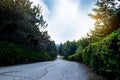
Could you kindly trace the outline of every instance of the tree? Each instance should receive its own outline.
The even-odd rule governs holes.
[[[10,43],[21,46],[31,51],[27,53],[26,51],[26,54],[34,52],[38,54],[36,54],[32,57],[35,58],[39,60],[39,56],[43,56],[43,58],[46,56],[51,56],[51,57],[55,58],[56,56],[56,51],[55,42],[51,40],[50,41],[50,36],[49,36],[47,31],[44,29],[46,28],[48,24],[46,22],[43,18],[42,14],[42,10],[40,6],[38,5],[34,5],[28,0],[0,0],[0,42],[3,43],[4,43],[5,40],[5,43]],[[11,50],[11,54],[14,55],[16,54],[12,53],[12,52]],[[11,46],[8,46],[8,50],[10,48]],[[43,60],[47,60],[45,59],[43,59]],[[14,48],[13,51],[15,50]],[[4,50],[3,53],[4,55]],[[10,56],[9,54],[8,56]],[[4,46],[3,47],[4,49]],[[17,52],[17,49],[16,50]],[[46,54],[47,52],[47,55]]]
[[[63,44],[61,42],[60,44],[58,52],[60,56],[61,55],[62,57],[63,53]]]
[[[61,54],[66,58],[70,55],[74,54],[77,48],[77,46],[76,41],[66,41],[63,45]]]
[[[82,48],[84,48],[89,45],[90,41],[91,40],[87,37],[82,37],[81,39],[77,41],[77,46],[82,46]]]
[[[96,20],[95,25],[94,23],[95,27],[94,30],[91,31],[91,38],[98,40],[101,38],[103,38],[115,30],[117,30],[120,26],[119,24],[120,18],[119,16],[120,12],[118,5],[114,0],[108,0],[110,1],[106,0],[97,0],[96,3],[97,8],[95,8],[92,10],[96,13],[94,14],[89,14],[90,17]]]
[[[49,52],[53,59],[56,59],[57,55],[57,51],[56,46],[54,41],[49,41],[47,44],[47,50],[45,51]]]
[[[32,2],[31,2],[28,0],[1,0],[0,3],[0,19],[1,17],[0,24],[0,40],[3,41],[7,41],[19,44],[21,44],[28,47],[33,48],[37,48],[43,45],[40,43],[44,43],[45,46],[47,40],[48,42],[50,37],[47,32],[48,31],[43,31],[42,29],[47,27],[48,24],[44,21],[41,11],[42,11],[40,6],[39,5],[37,6],[32,6]]]

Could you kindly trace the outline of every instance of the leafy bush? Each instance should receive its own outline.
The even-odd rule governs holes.
[[[105,76],[108,80],[120,80],[120,61],[119,63],[120,59],[120,29],[119,29],[115,31],[109,35],[105,38],[98,42],[92,43],[90,43],[87,47],[83,48],[82,49],[81,45],[77,48],[76,53],[68,57],[69,60],[75,61],[79,61],[85,63],[87,65],[94,71],[98,74]]]
[[[67,41],[62,45],[61,43],[61,46],[59,48],[59,54],[62,56],[64,56],[64,59],[68,59],[68,55],[69,56],[75,53],[75,52],[77,48],[77,44],[75,40],[71,41],[67,40],[69,41]]]
[[[7,42],[0,42],[0,66],[7,65],[11,65],[25,63],[33,62],[40,61],[44,61],[53,60],[51,56],[46,52],[45,52],[38,50],[33,50],[27,49],[22,46],[15,44]]]
[[[109,79],[110,80],[116,80],[114,79],[118,80],[120,79],[119,74],[120,76],[120,62],[119,64],[120,58],[120,29],[112,33],[105,38],[99,42],[93,43],[86,47],[85,50],[84,54],[83,55],[83,62],[87,64],[89,66],[96,72],[99,74],[103,75]],[[111,77],[112,75],[112,79]]]
[[[83,50],[82,46],[79,46],[76,51],[75,54],[69,56],[68,59],[68,60],[77,61],[81,61],[82,62],[83,60],[82,56],[84,49]]]

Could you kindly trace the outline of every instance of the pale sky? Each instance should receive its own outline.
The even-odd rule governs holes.
[[[43,12],[44,20],[46,20],[48,24],[47,31],[48,29],[48,34],[50,35],[52,40],[54,40],[57,44],[61,42],[63,43],[64,42],[68,40],[77,40],[81,38],[82,37],[86,36],[86,33],[90,31],[93,27],[94,22],[87,14],[92,12],[92,7],[93,9],[94,4],[93,0],[30,0],[34,2],[34,4],[39,4],[41,5],[43,10],[42,10]]]

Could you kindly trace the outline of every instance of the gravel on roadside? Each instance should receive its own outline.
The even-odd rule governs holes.
[[[86,73],[88,77],[88,79],[86,80],[107,80],[105,78],[99,75],[98,75],[92,71],[89,67],[82,63],[81,64],[86,71]]]

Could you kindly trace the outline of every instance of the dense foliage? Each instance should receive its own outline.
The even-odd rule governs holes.
[[[44,53],[45,51],[45,55],[50,55],[51,58],[55,59],[57,54],[56,51],[56,49],[55,42],[50,39],[50,37],[45,29],[46,28],[48,24],[44,20],[42,15],[41,8],[38,4],[38,6],[35,6],[31,4],[33,3],[28,0],[0,0],[0,39],[1,43],[0,46],[2,46],[1,48],[0,55],[6,54],[6,57],[10,57],[11,55],[15,55],[12,57],[15,61],[14,56],[23,56],[19,54],[27,55],[27,50],[24,52],[24,50],[28,49],[32,51],[37,51],[37,53],[35,53],[36,57],[40,55],[40,53],[44,55]],[[10,49],[13,50],[18,49],[10,45],[9,47],[9,43],[11,43],[17,45],[22,45],[22,46],[27,49],[23,49],[21,48],[17,53],[16,51],[14,52],[10,51]],[[8,60],[9,62],[9,59],[2,58],[2,61]],[[7,49],[8,49],[7,52],[4,52],[4,47]],[[4,44],[4,41],[8,42],[8,47],[6,42],[5,44]],[[44,59],[46,57],[45,61],[48,58],[45,56],[43,56]],[[3,46],[3,44],[6,45],[4,46]],[[26,53],[26,54],[23,54],[23,53]],[[21,52],[19,52],[20,51],[21,49]],[[40,49],[40,52],[38,52],[39,51]],[[11,60],[10,61],[12,64]],[[18,63],[20,63],[19,61]],[[23,60],[24,62],[24,59]]]
[[[77,48],[76,41],[68,41],[63,44],[61,43],[59,47],[59,53],[62,57],[63,55],[65,59],[66,58],[70,55],[74,54]]]
[[[108,35],[112,32],[118,29],[119,28],[120,28],[119,22],[120,20],[120,7],[118,3],[119,2],[117,2],[114,0],[108,0],[110,1],[106,0],[96,0],[96,8],[93,9],[94,13],[95,14],[89,14],[90,17],[95,20],[95,24],[94,25],[95,27],[92,31],[91,29],[91,33],[89,35],[91,38],[91,42],[93,42],[97,41],[102,38],[106,37]]]
[[[50,55],[46,52],[45,52],[38,50],[33,50],[35,51],[28,49],[27,49],[22,46],[11,43],[5,42],[0,42],[0,66],[7,65],[11,65],[25,63],[33,62],[40,61],[44,61],[53,60]]]
[[[109,79],[107,80],[116,80],[114,79],[119,80],[120,78],[120,62],[119,64],[120,58],[120,48],[119,50],[120,46],[120,29],[112,33],[102,40],[101,41],[90,44],[85,48],[82,56],[83,58],[83,62],[89,66],[90,66],[92,70],[93,70],[97,73],[103,75]],[[113,77],[110,77],[111,76]]]
[[[97,7],[92,10],[96,13],[92,14],[89,14],[89,16],[93,18],[95,21],[95,25],[94,23],[95,28],[92,30],[90,32],[87,37],[83,38],[78,41],[77,42],[77,49],[73,55],[68,56],[68,59],[74,61],[79,61],[85,63],[87,65],[94,71],[98,74],[99,74],[105,77],[109,80],[120,80],[120,46],[120,21],[120,4],[113,0],[96,0],[96,5]]]
[[[82,56],[84,48],[88,46],[89,44],[89,38],[85,38],[83,37],[82,39],[78,40],[76,44],[77,46],[77,48],[73,55],[70,55],[68,58],[69,60],[80,61],[82,62],[83,60]]]

